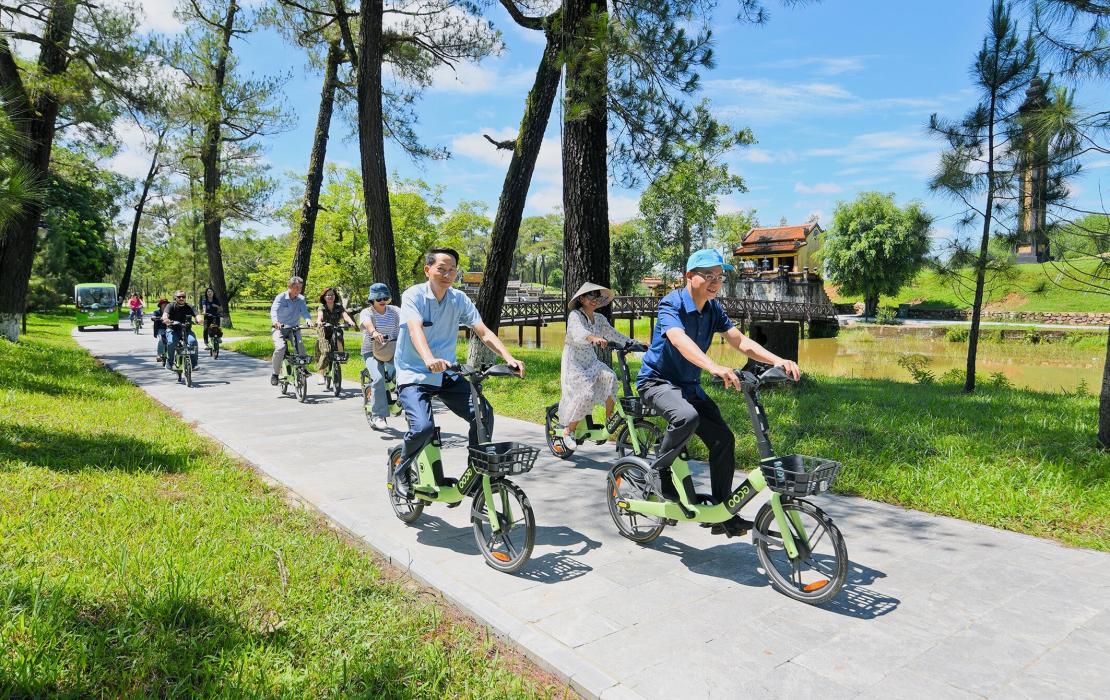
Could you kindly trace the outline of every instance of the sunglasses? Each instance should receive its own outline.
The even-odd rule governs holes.
[[[174,298],[180,300],[184,300],[186,297],[183,295],[179,296],[175,296]]]
[[[602,298],[602,293],[596,290],[587,293],[583,295],[586,299],[597,300]]]

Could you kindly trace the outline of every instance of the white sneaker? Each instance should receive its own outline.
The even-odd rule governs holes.
[[[578,444],[573,435],[567,434],[563,434],[562,439],[564,444],[568,449],[573,450],[577,450]]]
[[[388,426],[386,421],[383,417],[373,416],[370,421],[370,427],[375,430],[382,431],[387,430]]]

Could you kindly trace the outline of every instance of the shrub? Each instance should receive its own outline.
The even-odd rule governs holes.
[[[875,322],[882,325],[898,325],[902,322],[897,317],[896,310],[890,307],[881,307],[876,313],[875,318]]]
[[[950,342],[967,342],[970,334],[970,328],[963,326],[955,326],[946,328],[945,338]]]
[[[951,368],[942,374],[939,381],[944,384],[958,385],[961,386],[965,383],[966,376],[966,372],[957,368]]]
[[[931,384],[935,382],[936,378],[934,373],[926,368],[931,360],[925,355],[918,353],[911,353],[913,354],[904,355],[898,359],[897,364],[908,371],[916,383],[921,384]]]

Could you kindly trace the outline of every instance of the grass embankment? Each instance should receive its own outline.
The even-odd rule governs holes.
[[[288,506],[283,497],[132,385],[101,367],[69,338],[70,322],[58,317],[32,317],[29,335],[14,345],[0,339],[0,621],[0,697],[239,696],[276,697],[364,696],[410,698],[563,696],[565,689],[489,639],[486,632],[389,570],[329,528],[317,514]]]
[[[1052,394],[991,385],[985,376],[976,395],[962,395],[959,386],[945,383],[922,385],[885,380],[808,375],[799,386],[768,392],[764,397],[777,451],[834,457],[845,465],[836,483],[836,491],[1063,541],[1075,545],[1110,551],[1110,453],[1094,448],[1098,398],[1090,395]],[[485,391],[499,413],[542,423],[545,407],[559,399],[559,350],[512,350],[528,364],[526,381],[489,381]],[[741,396],[708,387],[737,436],[737,460],[740,465],[755,465],[758,456]],[[695,437],[694,455],[704,455],[704,448]]]
[[[995,311],[1057,312],[1105,312],[1110,310],[1110,297],[1090,291],[1072,291],[1059,285],[1077,286],[1050,265],[1033,264],[1016,265],[1017,277],[1001,298],[988,302],[987,309]],[[931,271],[924,271],[910,284],[893,297],[881,296],[880,306],[896,306],[900,304],[914,304],[922,308],[944,309],[949,308],[970,308],[970,304],[954,292],[951,286]],[[1094,259],[1068,262],[1080,271],[1093,272],[1099,263]],[[834,303],[862,302],[862,298],[840,296],[832,286],[827,289]]]

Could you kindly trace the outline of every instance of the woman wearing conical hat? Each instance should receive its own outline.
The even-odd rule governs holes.
[[[612,290],[593,283],[584,283],[570,299],[562,363],[561,385],[562,393],[558,413],[560,421],[565,427],[564,441],[572,450],[578,446],[573,437],[578,422],[591,413],[595,405],[604,404],[607,419],[613,414],[614,398],[617,381],[615,373],[598,358],[593,346],[604,347],[608,340],[619,344],[630,343],[632,339],[616,331],[598,310],[610,303],[614,297]]]

